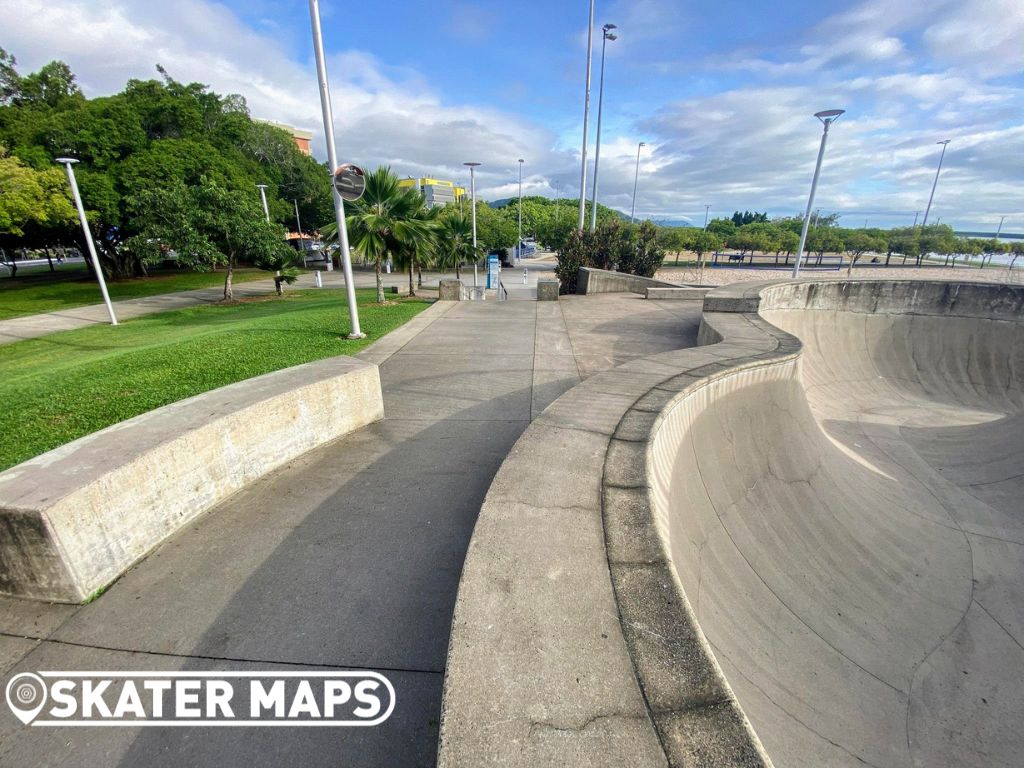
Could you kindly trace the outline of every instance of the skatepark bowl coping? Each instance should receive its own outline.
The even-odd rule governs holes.
[[[706,297],[698,347],[637,360],[584,382],[553,403],[522,436],[495,478],[470,544],[455,614],[442,713],[440,765],[567,765],[985,766],[1018,764],[1024,749],[1024,295],[1024,288],[952,281],[833,281],[736,284],[718,289]],[[531,476],[532,499],[516,491],[514,479]]]

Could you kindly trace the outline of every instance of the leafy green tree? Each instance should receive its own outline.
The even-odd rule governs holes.
[[[66,178],[59,167],[38,171],[26,165],[15,157],[6,155],[0,146],[0,234],[19,236],[23,235],[27,226],[54,227],[73,224],[78,216],[70,199]]]
[[[692,241],[691,248],[697,256],[699,272],[699,282],[703,284],[705,261],[705,254],[709,252],[716,251],[722,247],[723,242],[720,236],[712,232],[706,231],[699,231]]]
[[[850,257],[848,264],[847,275],[852,274],[852,270],[860,258],[867,252],[883,252],[886,247],[886,241],[882,238],[864,230],[850,230],[843,234],[843,246]]]
[[[706,230],[707,231],[717,235],[726,240],[736,232],[738,228],[730,219],[720,219],[714,219],[708,223]]]
[[[617,264],[619,271],[645,277],[653,277],[663,263],[665,252],[658,242],[657,235],[657,229],[654,224],[649,221],[644,221],[630,232],[629,247],[625,249]]]
[[[267,269],[281,269],[292,254],[284,243],[281,228],[266,221],[259,205],[204,177],[193,187],[178,182],[142,191],[128,201],[132,214],[131,223],[138,232],[125,245],[148,263],[156,263],[166,258],[170,249],[176,252],[179,263],[201,271],[210,270],[222,265],[227,266],[223,296],[226,301],[233,299],[233,271],[241,258]],[[279,293],[282,281],[290,282],[295,276],[295,272],[277,281]]]
[[[591,247],[591,234],[588,229],[581,231],[574,227],[569,233],[557,255],[557,265],[554,271],[560,282],[560,294],[575,294],[579,270],[582,266],[588,266]]]

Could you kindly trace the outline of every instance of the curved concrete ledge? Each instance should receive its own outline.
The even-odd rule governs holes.
[[[581,267],[578,272],[576,293],[582,295],[599,293],[620,292],[631,292],[644,295],[649,287],[679,288],[680,286],[651,278],[589,267]]]
[[[169,535],[246,484],[311,449],[383,417],[383,403],[377,366],[342,356],[266,374],[156,409],[75,441],[0,473],[0,593],[61,602],[80,602],[108,584]]]
[[[652,356],[588,379],[553,403],[523,435],[494,479],[469,548],[455,614],[444,693],[439,761],[443,768],[480,765],[597,766],[770,765],[769,753],[785,764],[908,764],[909,744],[955,716],[948,702],[918,704],[940,720],[934,726],[909,713],[913,689],[872,668],[872,652],[889,661],[901,639],[856,634],[862,624],[900,623],[901,610],[941,646],[955,629],[943,607],[957,592],[945,570],[962,562],[948,531],[963,521],[918,530],[918,516],[900,530],[888,509],[941,517],[952,505],[973,503],[930,476],[906,481],[942,511],[919,510],[880,479],[859,522],[859,508],[840,510],[814,503],[839,485],[845,500],[862,498],[876,475],[850,470],[852,448],[823,431],[804,388],[805,373],[816,398],[837,399],[824,379],[852,377],[855,371],[822,371],[820,351],[814,351],[809,375],[799,335],[811,333],[817,344],[836,343],[834,314],[867,315],[884,323],[850,339],[882,358],[876,370],[893,377],[900,409],[908,406],[901,381],[918,362],[899,362],[916,332],[924,333],[941,362],[918,389],[945,404],[959,397],[977,407],[1001,386],[994,408],[1013,414],[1024,408],[1019,379],[1024,368],[1024,289],[966,283],[840,280],[732,285],[707,296],[698,348]],[[761,614],[788,610],[754,566],[772,569],[792,589],[817,595],[825,627],[816,635]],[[1014,525],[996,511],[973,522],[979,535],[1014,539]],[[1021,454],[1018,419],[985,432],[996,445],[1018,445],[1005,469]],[[841,630],[853,639],[835,655],[821,654],[805,643]],[[771,656],[790,664],[792,677],[768,673],[768,688],[744,676],[751,664],[771,671]],[[790,507],[825,516],[799,522],[778,513],[781,531],[770,524],[790,492]],[[764,563],[749,563],[733,538],[743,535],[754,546],[765,540]],[[814,487],[823,455],[842,461],[827,486]],[[893,434],[861,421],[862,433],[895,452]],[[1012,580],[989,599],[1012,628],[1004,590],[1019,590]],[[1010,694],[1010,717],[994,721],[1003,732],[1019,719],[1021,699]],[[773,740],[766,751],[747,718],[749,707]],[[991,341],[993,325],[1014,328],[1009,341]],[[878,580],[907,567],[894,586]],[[920,324],[945,323],[946,336]],[[858,599],[889,600],[865,609]],[[837,605],[841,616],[828,620],[828,607]],[[896,334],[883,326],[897,314]],[[814,519],[836,528],[816,532]],[[775,497],[758,492],[775,482]],[[1012,648],[998,662],[1013,665]]]

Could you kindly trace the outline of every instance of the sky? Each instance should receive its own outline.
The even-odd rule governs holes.
[[[1018,0],[775,0],[771,3],[733,0],[597,0],[587,196],[591,194],[601,58],[601,24],[616,23],[618,39],[607,43],[598,199],[627,213],[632,205],[638,143],[645,142],[640,155],[636,209],[638,216],[703,225],[706,204],[712,217],[750,209],[777,216],[803,213],[822,133],[814,112],[838,107],[847,111],[831,129],[814,207],[841,214],[842,226],[909,226],[927,204],[941,148],[935,142],[950,139],[929,220],[993,232],[1004,215],[1004,231],[1024,232],[1024,4]],[[466,182],[465,161],[477,161],[477,195],[492,200],[518,194],[518,159],[523,157],[523,194],[576,197],[579,189],[588,9],[587,0],[391,0],[375,3],[323,0],[321,8],[339,159],[371,168],[386,163],[400,176],[430,176]],[[242,93],[254,117],[276,120],[314,131],[314,154],[325,159],[307,2],[174,0],[0,0],[0,45],[16,56],[22,74],[56,58],[69,63],[88,97],[119,92],[129,78],[155,78],[158,62],[177,80],[203,82],[219,93]]]

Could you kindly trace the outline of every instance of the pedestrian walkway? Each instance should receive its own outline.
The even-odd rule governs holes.
[[[0,661],[5,675],[42,669],[135,670],[376,669],[389,678],[396,689],[397,707],[388,722],[375,728],[209,728],[24,728],[8,711],[0,717],[0,765],[103,766],[143,767],[193,765],[244,766],[428,766],[434,764],[442,685],[452,614],[464,557],[483,498],[499,465],[533,417],[581,379],[636,357],[695,344],[701,302],[649,302],[628,293],[540,302],[441,302],[359,355],[380,365],[387,418],[304,456],[240,492],[159,547],[89,606],[67,606],[0,598]]]

